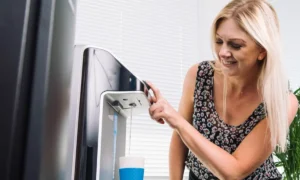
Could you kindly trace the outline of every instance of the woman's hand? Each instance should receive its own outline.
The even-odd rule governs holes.
[[[168,103],[166,99],[163,98],[158,88],[157,88],[151,83],[147,81],[148,86],[149,85],[153,92],[154,93],[154,97],[151,97],[150,102],[153,103],[150,107],[149,109],[149,113],[152,119],[158,122],[159,123],[164,124],[164,122],[167,122],[171,127],[176,129],[177,128],[180,121],[182,119],[179,113]]]

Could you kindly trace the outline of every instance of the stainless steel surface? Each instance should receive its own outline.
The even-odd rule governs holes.
[[[147,112],[148,108],[150,105],[149,101],[146,96],[144,92],[138,91],[126,91],[122,92],[116,91],[109,92],[105,92],[105,94],[107,101],[114,110],[126,118],[130,117],[131,109],[134,109],[133,114],[133,115],[137,115],[142,113]]]
[[[113,179],[113,173],[115,173],[115,180],[119,179],[118,171],[114,172],[114,168],[117,171],[116,164],[113,164],[114,152],[114,121],[113,115],[114,117],[114,111],[107,102],[105,95],[104,95],[101,102],[101,111],[99,120],[101,119],[99,126],[99,143],[97,151],[96,175],[96,180],[107,179]],[[117,121],[117,131],[116,162],[118,162],[117,157],[120,156],[125,155],[126,130],[126,118],[123,116],[118,116]]]
[[[74,179],[97,179],[103,180],[112,178],[114,166],[113,162],[114,150],[114,125],[113,116],[114,112],[118,112],[118,120],[117,146],[116,153],[117,157],[116,162],[118,162],[118,157],[125,154],[126,122],[131,106],[135,108],[134,113],[146,112],[150,104],[147,98],[148,94],[148,88],[146,84],[126,68],[123,64],[107,51],[96,47],[86,46],[76,46],[75,51],[72,87],[74,91],[72,94],[72,104],[71,111],[74,121],[69,125],[71,134],[69,141],[69,146],[72,147],[76,155],[69,155],[68,157],[72,163],[72,172]],[[118,177],[118,172],[116,167],[115,175]]]
[[[46,113],[47,115],[45,123],[44,140],[43,138],[44,143],[42,155],[43,159],[41,163],[41,179],[47,179],[51,180],[66,179],[65,175],[67,174],[67,166],[68,140],[69,131],[68,127],[70,102],[71,82],[71,77],[73,57],[74,53],[73,49],[74,37],[75,32],[70,30],[75,28],[75,16],[73,11],[70,7],[68,0],[60,0],[54,2],[55,9],[54,16],[53,36],[51,50],[51,61],[49,62],[48,91],[47,97],[48,103],[46,106]]]
[[[133,116],[138,114],[147,112],[149,106],[149,102],[144,92],[138,91],[106,91],[101,95],[100,112],[99,120],[98,141],[97,164],[97,170],[96,179],[113,179],[113,171],[117,180],[119,179],[119,174],[118,169],[119,163],[118,158],[125,155],[126,141],[126,121],[133,107]],[[116,155],[114,152],[114,123],[113,121],[114,111],[118,112],[116,140]],[[115,164],[113,164],[112,157],[115,155]],[[137,104],[132,106],[131,104]]]
[[[75,20],[74,9],[70,8],[69,0],[42,0],[38,2],[39,11],[37,21],[39,21],[38,34],[38,41],[35,46],[36,50],[36,58],[33,76],[32,98],[29,124],[28,127],[28,139],[25,143],[27,156],[24,171],[24,179],[33,180],[41,179],[44,180],[61,180],[70,179],[66,176],[68,173],[68,161],[67,157],[68,151],[68,140],[69,132],[68,124],[70,119],[69,114],[70,107],[71,77],[74,51]]]
[[[74,59],[72,69],[71,89],[70,96],[70,107],[69,116],[70,118],[68,126],[69,135],[68,138],[68,144],[67,163],[67,171],[66,178],[68,180],[72,180],[77,179],[79,178],[75,178],[75,167],[77,151],[76,150],[77,143],[78,129],[78,121],[80,108],[81,90],[82,83],[83,67],[83,59],[81,58],[83,53],[81,50],[84,50],[80,47],[75,46],[74,51]]]
[[[135,75],[131,72],[119,61],[111,54],[107,51],[102,49],[94,48],[87,48],[85,53],[87,54],[86,59],[88,65],[87,70],[87,85],[86,83],[87,91],[87,133],[87,143],[92,146],[97,144],[98,126],[99,122],[98,118],[99,114],[100,97],[103,92],[108,91],[148,91],[144,83]]]

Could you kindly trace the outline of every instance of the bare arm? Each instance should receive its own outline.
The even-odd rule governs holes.
[[[178,135],[177,131],[174,131],[172,135],[169,152],[169,170],[170,180],[182,180],[183,176],[184,168],[185,167],[184,162],[188,152],[188,148],[186,146],[182,141],[180,136]],[[192,123],[193,103],[193,95],[195,88],[196,79],[196,75],[198,68],[198,64],[195,64],[195,65],[191,67],[187,73],[186,77],[184,81],[182,96],[180,102],[178,111],[181,116],[190,124]]]
[[[180,113],[176,111],[172,107],[162,96],[159,91],[154,85],[150,83],[151,88],[153,91],[156,98],[155,102],[149,109],[149,113],[152,118],[158,122],[162,119],[170,125],[170,127],[174,128],[184,143],[197,157],[212,173],[220,179],[230,179],[228,180],[242,179],[249,175],[267,159],[273,151],[270,142],[270,134],[268,129],[267,120],[265,119],[258,123],[255,127],[246,137],[241,143],[233,154],[231,154],[211,142],[207,139],[193,127],[189,121],[191,117],[186,115],[191,114],[186,111],[191,104],[188,96],[183,95],[182,102],[187,102],[187,104],[182,103]],[[288,117],[289,125],[293,121],[298,109],[298,101],[294,94],[290,94],[290,103]],[[182,164],[178,164],[177,169],[181,169],[180,173],[178,177],[173,176],[173,180],[176,178],[182,178]],[[188,73],[186,79],[192,79],[192,73]],[[189,89],[188,83],[184,83],[184,90]],[[176,158],[176,154],[174,149],[172,157]],[[181,161],[184,156],[177,156]],[[172,169],[171,176],[172,172],[176,173],[176,169]],[[175,164],[171,166],[175,168]]]
[[[177,132],[181,137],[184,142],[187,146],[208,169],[216,176],[221,179],[228,179],[232,180],[245,178],[247,176],[262,164],[270,155],[273,151],[270,143],[266,143],[265,139],[270,139],[270,135],[267,127],[267,123],[266,118],[260,122],[242,142],[234,153],[230,154],[221,148],[212,143],[199,133],[198,131],[185,121],[180,121],[181,124],[178,124]],[[290,99],[291,107],[289,111],[289,125],[294,118],[298,108],[298,102],[295,96],[291,93]]]

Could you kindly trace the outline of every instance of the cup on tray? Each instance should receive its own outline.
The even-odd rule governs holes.
[[[124,156],[119,158],[119,174],[120,180],[143,180],[144,178],[144,166],[145,158],[141,157],[133,156]]]

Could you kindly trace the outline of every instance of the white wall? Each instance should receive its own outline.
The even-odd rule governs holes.
[[[299,9],[300,7],[300,0],[291,0],[287,1],[281,0],[272,0],[271,3],[274,7],[278,14],[281,27],[283,45],[283,58],[285,62],[285,67],[286,71],[291,83],[291,87],[294,89],[300,87],[300,59],[299,55],[300,49],[300,19],[299,21],[300,13]],[[230,0],[199,0],[199,20],[200,24],[199,29],[200,59],[212,59],[212,55],[210,47],[210,29],[212,21],[219,11]]]
[[[282,36],[283,44],[284,59],[287,72],[293,89],[300,87],[300,58],[299,54],[300,50],[300,10],[299,12],[300,4],[300,0],[292,0],[286,1],[280,0],[276,0],[272,2],[272,3],[277,11],[281,27]]]

